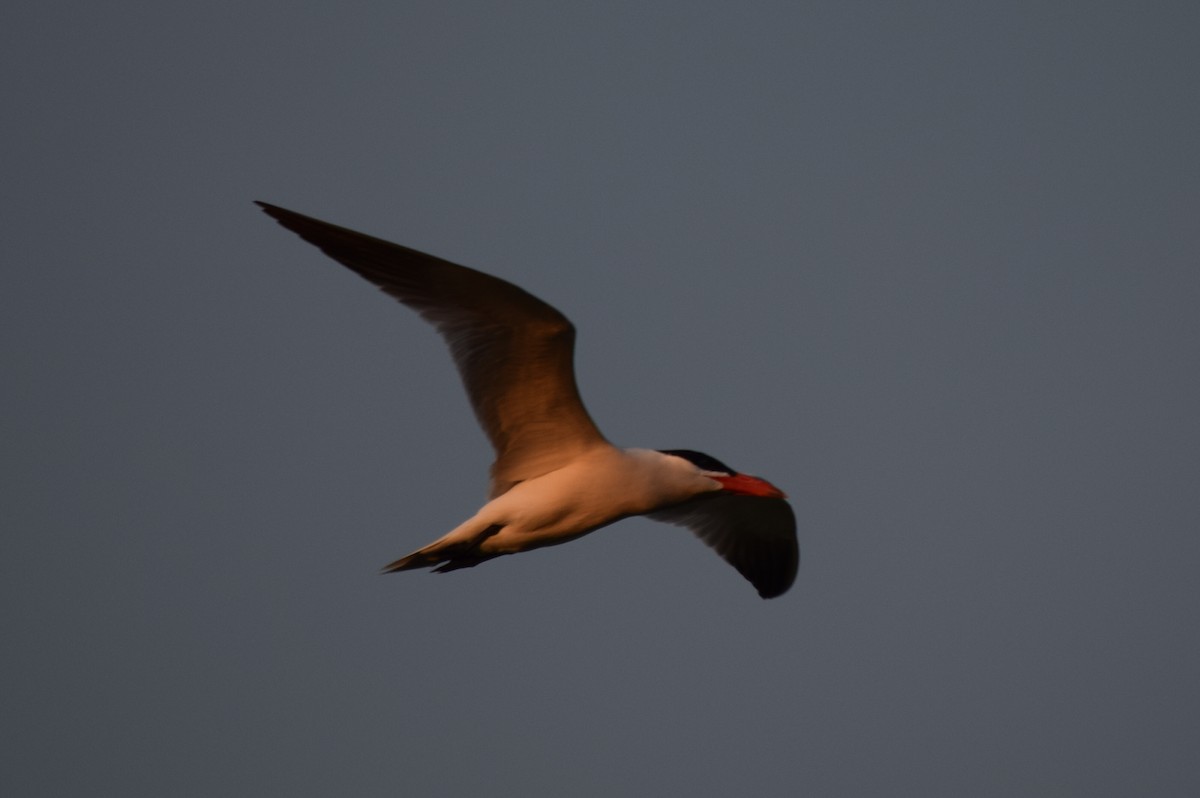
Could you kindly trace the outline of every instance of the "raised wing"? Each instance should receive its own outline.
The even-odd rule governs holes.
[[[799,551],[794,513],[786,500],[731,494],[714,493],[703,495],[690,501],[648,514],[653,519],[688,528],[749,580],[764,599],[780,596],[792,586],[799,567]]]
[[[592,447],[607,444],[581,402],[573,371],[574,326],[561,312],[509,282],[430,255],[258,201],[265,212],[288,229],[414,310],[435,326],[448,343],[476,415],[497,454],[492,469],[491,496],[500,495],[516,483],[557,469]]]

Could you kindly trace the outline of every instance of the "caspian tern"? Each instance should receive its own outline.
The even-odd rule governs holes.
[[[795,518],[783,492],[765,480],[738,472],[716,459],[692,450],[620,449],[607,442],[580,401],[573,368],[574,326],[561,312],[507,281],[424,253],[258,201],[258,205],[277,222],[423,316],[445,337],[479,422],[495,450],[488,502],[472,517],[441,538],[383,568],[385,573],[430,567],[438,573],[469,567],[496,557],[567,542],[629,516],[641,515],[690,529],[750,581],[763,598],[774,598],[789,590],[800,564]]]

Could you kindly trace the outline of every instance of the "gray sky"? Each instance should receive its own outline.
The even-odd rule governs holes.
[[[1193,3],[439,3],[7,3],[0,13],[3,170],[3,485],[3,794],[7,796],[422,795],[1192,796],[1200,793],[1200,647],[1197,643],[1200,495],[1200,222],[1199,7]],[[447,531],[479,506],[490,456],[439,339],[414,316],[260,215],[250,200],[263,199],[499,274],[558,306],[579,325],[578,380],[599,426],[618,444],[703,450],[788,490],[801,520],[802,574],[792,593],[768,603],[686,531],[634,519],[579,541],[447,575],[377,576],[378,567]]]

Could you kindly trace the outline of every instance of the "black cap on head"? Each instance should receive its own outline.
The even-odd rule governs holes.
[[[710,472],[726,474],[731,476],[739,473],[717,459],[705,454],[692,450],[684,450],[658,450],[664,454],[676,456],[687,460],[702,470]]]

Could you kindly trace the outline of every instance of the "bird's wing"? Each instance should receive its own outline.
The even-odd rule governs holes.
[[[492,469],[492,497],[506,491],[515,483],[552,471],[597,445],[608,445],[581,402],[573,370],[574,326],[561,312],[509,282],[420,252],[261,202],[262,209],[279,223],[414,310],[432,323],[447,341],[477,417],[497,454]]]
[[[762,598],[773,598],[783,594],[792,586],[798,570],[799,558],[795,516],[786,500],[742,495],[713,493],[648,514],[650,518],[690,529],[753,584]]]

